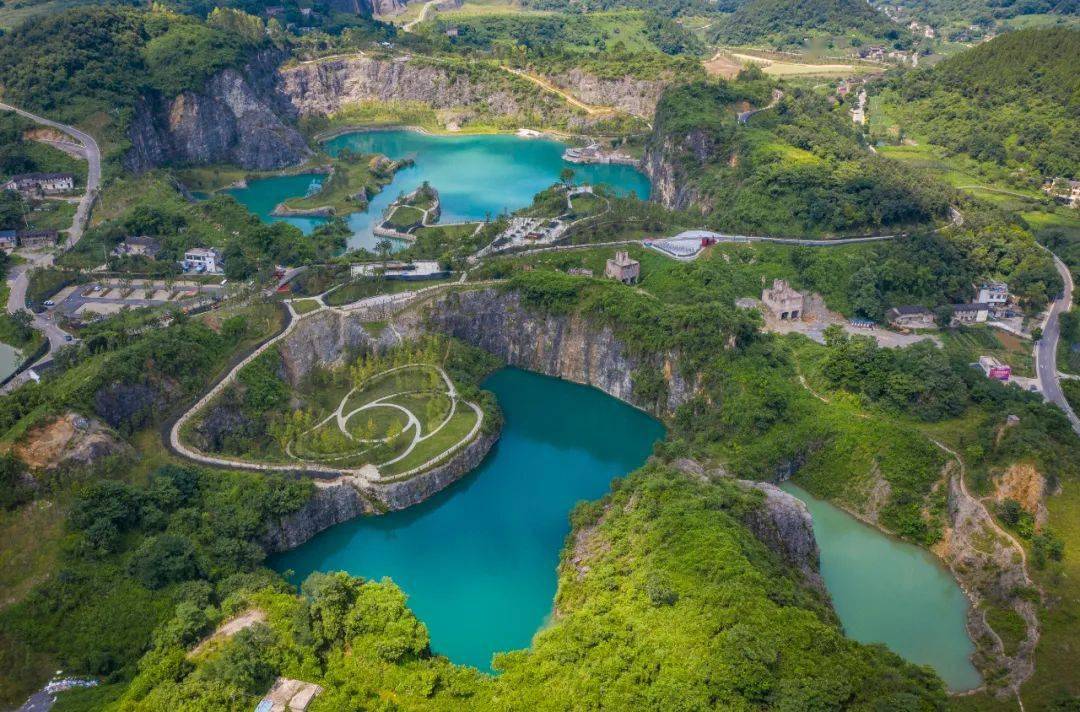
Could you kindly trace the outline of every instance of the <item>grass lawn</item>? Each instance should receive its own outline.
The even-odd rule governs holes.
[[[441,226],[439,225],[427,226],[418,228],[413,234],[419,239],[425,239],[432,240],[442,243],[451,243],[471,236],[475,233],[477,226],[481,223],[466,223]]]
[[[301,300],[295,300],[291,302],[292,308],[300,315],[306,314],[321,308],[320,303],[315,299],[303,299]]]
[[[37,209],[30,212],[26,215],[29,225],[29,229],[40,230],[66,230],[70,228],[77,208],[76,204],[59,200],[46,200],[39,204]]]
[[[401,205],[394,209],[394,211],[389,215],[384,224],[388,227],[401,232],[405,232],[420,224],[424,217],[425,212],[413,206]]]
[[[475,425],[477,416],[471,408],[459,404],[458,410],[443,429],[427,440],[421,441],[413,451],[406,457],[391,465],[379,469],[384,476],[391,476],[402,473],[425,463],[459,442],[467,435]]]

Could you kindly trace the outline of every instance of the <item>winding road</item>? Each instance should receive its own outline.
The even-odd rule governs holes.
[[[1070,270],[1064,262],[1051,252],[1056,268],[1065,283],[1062,295],[1052,303],[1043,326],[1042,338],[1035,344],[1034,352],[1036,371],[1044,397],[1062,409],[1065,413],[1074,431],[1080,436],[1080,420],[1065,397],[1061,386],[1056,364],[1058,343],[1060,338],[1060,314],[1069,311],[1072,305],[1072,296],[1074,285]]]
[[[72,137],[81,147],[88,164],[86,189],[78,204],[72,223],[61,249],[65,251],[74,247],[83,235],[90,218],[91,210],[100,188],[101,174],[101,152],[96,140],[89,134],[74,127],[51,120],[1,102],[0,110],[11,111],[36,123],[56,129]],[[57,350],[70,342],[72,337],[57,325],[50,314],[33,314],[32,327],[43,333],[49,341],[49,349],[42,357],[25,369],[1,389],[0,393],[7,393],[28,380],[30,371],[49,362]],[[30,253],[25,255],[31,263],[14,266],[7,277],[10,289],[6,309],[11,315],[25,308],[30,266],[47,266],[52,263],[52,255]]]

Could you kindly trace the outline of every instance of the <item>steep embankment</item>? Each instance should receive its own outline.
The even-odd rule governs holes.
[[[674,81],[674,77],[663,77],[652,79],[644,79],[629,75],[616,77],[599,76],[576,67],[548,77],[553,84],[571,93],[584,103],[595,106],[606,106],[651,121],[664,89]]]
[[[169,163],[193,164],[234,163],[248,169],[268,170],[298,163],[311,153],[299,132],[282,117],[288,115],[288,107],[274,92],[274,71],[282,56],[274,52],[263,52],[241,70],[227,69],[215,75],[198,91],[186,91],[170,99],[154,96],[144,96],[138,101],[129,133],[131,148],[125,156],[125,166],[138,173]]]

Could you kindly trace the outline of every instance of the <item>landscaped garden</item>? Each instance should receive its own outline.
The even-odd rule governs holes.
[[[336,368],[317,367],[295,388],[280,377],[281,354],[271,348],[238,372],[236,379],[187,426],[182,438],[208,455],[261,464],[288,465],[314,465],[352,470],[374,465],[382,479],[407,474],[437,464],[474,438],[484,423],[484,408],[463,397],[444,365],[462,346],[442,339],[430,338],[400,346],[382,354],[368,353]]]

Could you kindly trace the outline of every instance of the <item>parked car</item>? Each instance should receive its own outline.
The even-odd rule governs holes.
[[[47,307],[51,307],[55,306],[55,301],[50,299],[46,300],[42,303]]]

